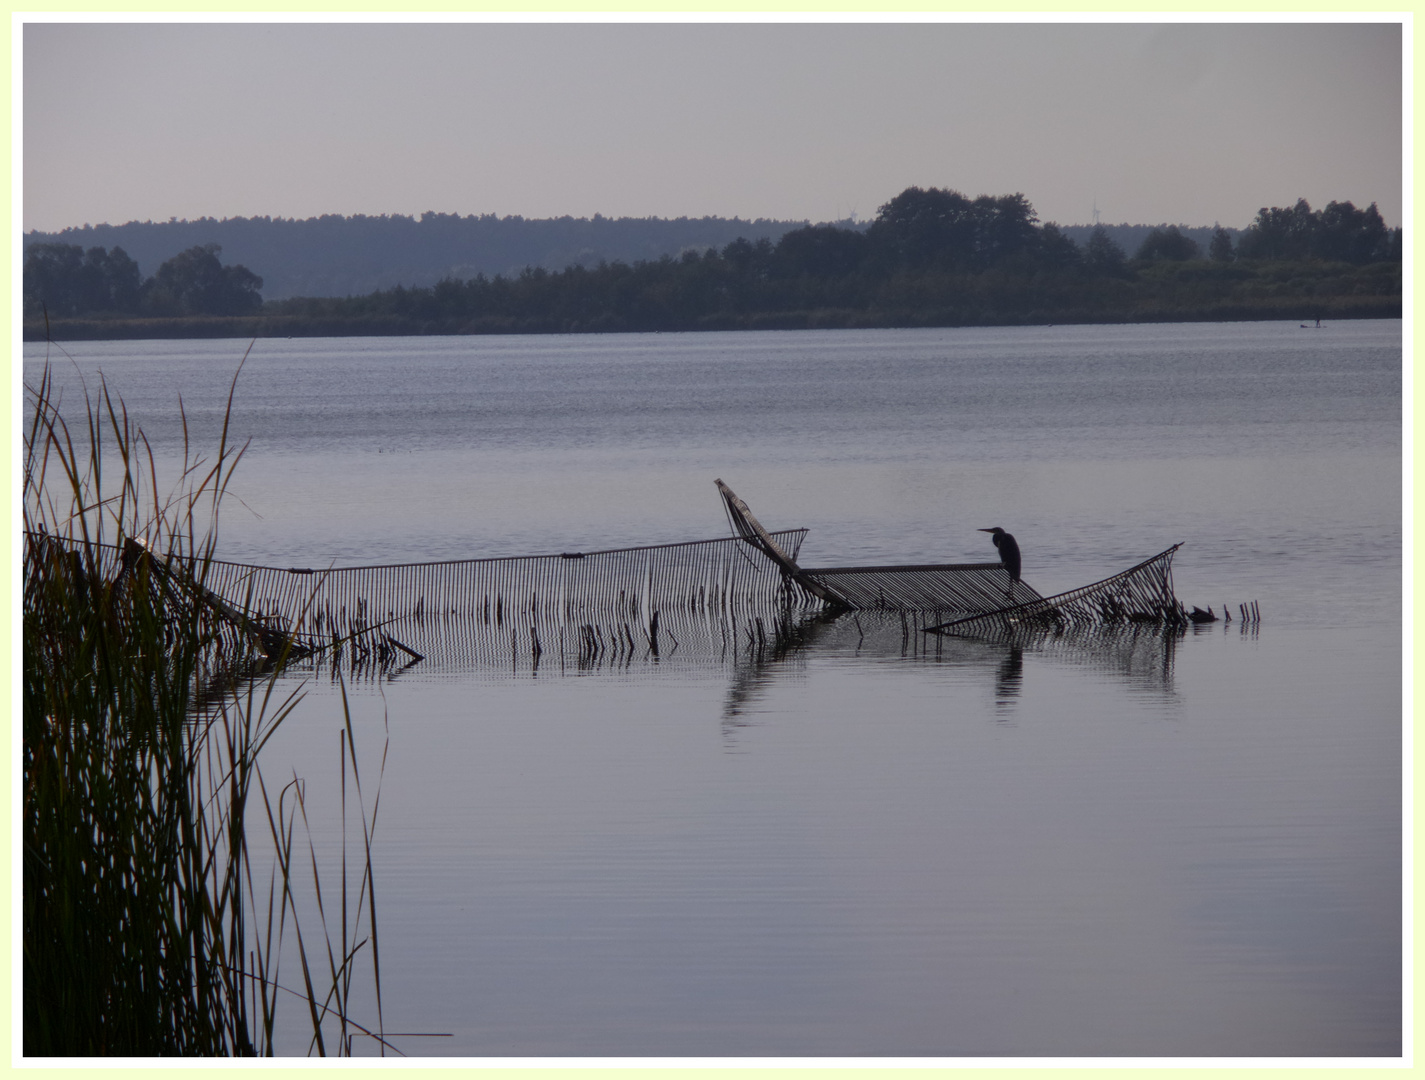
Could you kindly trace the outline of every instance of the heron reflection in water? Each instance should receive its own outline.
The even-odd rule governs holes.
[[[1012,581],[1016,583],[1020,582],[1021,560],[1021,554],[1017,543],[1014,537],[999,526],[991,528],[984,528],[977,530],[992,533],[992,541],[999,553],[1002,564],[1011,577]]]
[[[1015,701],[1020,695],[1023,679],[1023,648],[1014,644],[1001,662],[996,673],[995,686],[995,701],[996,711],[1002,715],[1012,713]]]

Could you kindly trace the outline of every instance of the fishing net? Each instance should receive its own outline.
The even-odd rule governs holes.
[[[909,565],[812,569],[803,569],[805,575],[839,597],[845,606],[862,610],[977,613],[991,612],[1007,606],[1028,604],[1043,599],[1037,591],[1021,581],[1014,581],[1000,563],[981,563]]]
[[[240,626],[280,632],[312,644],[413,627],[467,632],[477,626],[567,628],[566,638],[577,641],[586,626],[600,643],[617,641],[624,627],[640,641],[661,623],[667,629],[684,614],[763,612],[816,605],[813,599],[788,584],[780,568],[756,548],[736,537],[551,555],[329,568],[282,568],[148,552],[166,580],[186,587],[188,595],[217,608]],[[135,556],[134,548],[35,537],[35,541],[83,549],[98,578],[112,581]],[[773,533],[781,548],[796,553],[806,534],[805,528]]]
[[[1120,573],[1092,584],[1049,597],[1036,599],[958,618],[927,628],[928,632],[940,634],[985,634],[1025,628],[1069,629],[1074,627],[1109,626],[1124,624],[1181,625],[1188,619],[1174,593],[1171,569],[1173,554],[1182,545],[1178,544]]]
[[[719,480],[736,536],[588,552],[349,567],[281,568],[149,551],[132,541],[122,547],[35,535],[28,540],[80,555],[96,581],[116,581],[145,558],[174,603],[217,613],[225,631],[259,643],[268,656],[295,644],[300,650],[325,649],[383,663],[440,657],[452,663],[571,664],[581,666],[624,663],[636,656],[759,654],[784,649],[799,638],[798,620],[820,611],[911,612],[943,618],[930,633],[979,635],[1032,628],[1059,632],[1074,627],[1143,623],[1177,625],[1186,620],[1171,587],[1172,548],[1104,581],[1046,599],[995,562],[809,569],[796,562],[807,529],[767,531]]]

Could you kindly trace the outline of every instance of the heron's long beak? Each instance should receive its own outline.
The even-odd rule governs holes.
[[[976,530],[978,531],[993,532],[996,531],[992,528],[981,528]]]

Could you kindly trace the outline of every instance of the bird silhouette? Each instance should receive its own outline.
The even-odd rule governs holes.
[[[1021,560],[1020,550],[1014,537],[999,526],[991,528],[984,528],[977,530],[992,533],[992,541],[999,553],[1002,564],[1014,582],[1020,582]]]

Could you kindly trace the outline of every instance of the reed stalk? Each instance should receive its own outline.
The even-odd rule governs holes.
[[[201,458],[190,445],[186,416],[179,479],[163,495],[154,450],[105,382],[64,413],[48,367],[29,397],[23,457],[23,1052],[35,1056],[273,1055],[280,1001],[294,993],[306,1000],[311,1053],[350,1053],[355,1033],[381,1037],[370,818],[362,799],[349,714],[340,741],[345,831],[347,776],[355,780],[362,841],[359,884],[349,892],[343,848],[338,921],[319,908],[316,930],[308,935],[294,892],[307,799],[297,777],[273,794],[258,764],[260,753],[301,697],[276,679],[285,658],[201,597],[215,541],[217,512],[243,451],[228,441],[234,382],[215,456]],[[374,1029],[347,1016],[359,963],[369,963],[378,1005]],[[303,986],[289,989],[279,979],[285,939],[293,941]],[[306,829],[311,857],[301,885],[323,896],[318,861]],[[260,852],[254,852],[249,817],[257,823]]]

